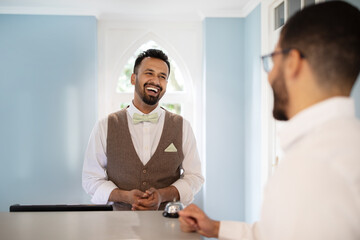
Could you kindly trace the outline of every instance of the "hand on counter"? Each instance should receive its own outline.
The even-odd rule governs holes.
[[[209,218],[200,208],[193,204],[191,204],[183,210],[179,212],[179,218],[181,230],[185,232],[197,232],[202,235],[206,237],[211,237],[218,238],[220,222],[219,221],[215,221]]]

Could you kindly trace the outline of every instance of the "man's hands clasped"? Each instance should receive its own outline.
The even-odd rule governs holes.
[[[144,192],[137,189],[134,189],[129,191],[116,188],[111,192],[109,198],[108,202],[122,202],[130,204],[132,210],[158,210],[161,203],[171,201],[175,199],[179,201],[180,197],[178,190],[173,186],[169,186],[164,188],[159,189],[151,188]]]
[[[154,188],[150,188],[144,192],[141,191],[136,189],[129,191],[129,193],[128,197],[129,197],[128,201],[132,206],[132,210],[158,210],[162,200],[161,196],[160,191]]]

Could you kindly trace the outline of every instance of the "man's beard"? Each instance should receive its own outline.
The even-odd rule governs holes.
[[[283,70],[281,69],[279,73],[275,78],[271,86],[273,90],[274,102],[273,113],[273,117],[277,120],[283,121],[287,121],[289,119],[288,118],[286,114],[286,108],[288,105],[289,100],[288,95],[287,89],[286,88]]]
[[[149,105],[153,105],[157,104],[162,97],[162,95],[161,93],[163,89],[162,88],[160,85],[145,83],[142,90],[141,89],[138,79],[136,77],[136,81],[135,90],[137,93],[141,98],[143,102]],[[156,96],[149,96],[146,92],[146,86],[149,86],[147,85],[152,86],[159,88],[159,94]]]

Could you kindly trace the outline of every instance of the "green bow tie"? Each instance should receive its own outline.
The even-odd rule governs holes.
[[[133,116],[132,120],[133,118],[133,123],[135,124],[143,122],[148,122],[155,123],[157,122],[159,117],[158,118],[158,113],[155,113],[147,115],[141,115],[136,113],[135,112]]]

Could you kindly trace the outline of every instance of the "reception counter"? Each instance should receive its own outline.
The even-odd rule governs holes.
[[[201,239],[200,235],[195,233],[185,233],[180,230],[178,219],[164,218],[161,211],[102,211],[100,212],[4,212],[0,212],[0,239],[7,240],[64,240],[68,239],[81,240],[110,240],[121,239],[162,240],[176,240],[180,239],[199,240]]]

